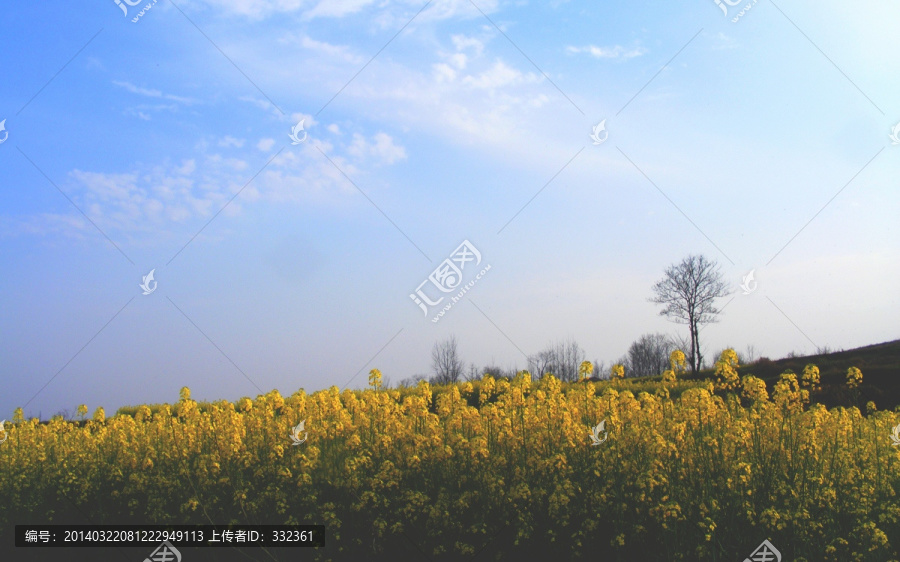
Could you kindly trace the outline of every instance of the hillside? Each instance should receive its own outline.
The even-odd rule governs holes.
[[[822,389],[812,394],[811,400],[830,407],[857,405],[864,408],[867,401],[873,401],[879,410],[893,409],[900,405],[900,339],[888,342],[832,353],[770,360],[763,358],[739,368],[740,375],[752,374],[766,381],[770,393],[780,374],[790,369],[799,376],[808,363],[816,364],[820,370]],[[857,366],[863,373],[863,383],[859,389],[858,404],[854,404],[854,397],[845,384],[847,368]],[[714,378],[714,370],[705,370],[700,372],[696,378]]]

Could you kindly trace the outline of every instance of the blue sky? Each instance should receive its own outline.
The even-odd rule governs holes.
[[[234,399],[269,391],[365,386],[367,370],[377,366],[393,382],[429,370],[432,344],[456,334],[465,363],[525,368],[525,357],[560,339],[575,338],[591,359],[610,362],[643,333],[685,331],[657,315],[649,290],[667,266],[697,252],[717,261],[733,291],[719,322],[702,331],[706,353],[751,345],[767,357],[853,347],[897,339],[900,147],[889,136],[900,119],[900,60],[893,56],[900,6],[759,0],[747,13],[710,1],[633,3],[345,0],[161,0],[145,13],[110,1],[81,6],[52,1],[3,7],[0,96],[0,171],[0,300],[0,417],[10,418],[15,407],[45,417],[85,402],[90,407],[173,401],[184,384],[201,400]],[[491,269],[436,323],[409,296],[465,239],[479,251],[482,262],[459,272],[467,284],[488,264]],[[758,286],[746,296],[738,285],[751,269]],[[302,118],[306,139],[295,146],[288,134]],[[139,284],[152,269],[157,289],[145,296]],[[589,134],[604,119],[607,138],[596,146]],[[426,284],[431,300],[443,294]]]

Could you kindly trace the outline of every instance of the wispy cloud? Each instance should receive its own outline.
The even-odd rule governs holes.
[[[628,59],[640,56],[648,52],[645,48],[639,46],[630,48],[627,48],[620,45],[616,45],[612,47],[600,47],[593,45],[582,46],[584,47],[569,46],[565,47],[568,54],[588,54],[594,58],[619,59]]]
[[[323,17],[342,17],[359,12],[367,6],[374,3],[374,0],[320,0],[313,8],[305,12],[304,16],[308,18]]]
[[[129,82],[113,80],[113,84],[122,88],[131,93],[147,97],[164,99],[177,102],[186,105],[190,105],[198,103],[198,101],[192,98],[163,93],[159,90],[139,87]]]
[[[353,52],[351,48],[345,45],[338,45],[314,39],[306,35],[299,36],[301,37],[288,39],[284,42],[293,42],[298,44],[305,49],[312,51],[317,54],[350,63],[357,64],[362,64],[365,60],[365,58]]]
[[[381,131],[369,136],[355,132],[347,143],[334,145],[326,140],[316,139],[317,146],[339,167],[340,172],[309,142],[284,151],[247,185],[256,170],[250,169],[265,162],[256,156],[249,161],[241,157],[246,140],[228,136],[217,140],[198,143],[195,156],[176,162],[163,162],[151,166],[137,165],[126,171],[110,172],[75,169],[70,172],[65,190],[81,210],[104,231],[126,233],[130,236],[141,233],[154,235],[166,230],[172,231],[191,220],[211,217],[239,190],[242,195],[227,206],[226,216],[240,215],[243,204],[261,200],[271,202],[314,202],[327,205],[338,204],[357,193],[341,172],[355,179],[364,178],[372,169],[394,164],[407,158],[407,150],[388,133]],[[76,238],[93,227],[74,210],[70,215],[29,215],[7,220],[2,230],[8,233],[18,232],[67,234]],[[287,143],[263,137],[254,144],[261,152],[269,152]],[[295,113],[290,118],[306,118],[315,125],[311,116]]]
[[[374,135],[373,142],[367,141],[364,136],[354,132],[352,144],[348,147],[348,153],[356,157],[360,160],[366,160],[370,158],[374,158],[378,164],[392,164],[400,160],[406,159],[407,155],[404,147],[398,145],[390,135],[381,132]]]
[[[468,76],[464,78],[463,83],[469,86],[479,89],[493,90],[504,87],[526,83],[535,83],[540,81],[541,77],[534,73],[524,73],[508,65],[501,60],[497,60],[493,66],[476,76]]]
[[[284,115],[270,102],[264,99],[251,96],[239,96],[237,100],[249,103],[264,111],[269,112],[279,119]]]
[[[483,52],[485,46],[484,41],[476,38],[458,34],[460,35],[452,35],[451,40],[457,51],[461,52],[467,49],[473,50],[476,56],[480,56]]]
[[[413,0],[214,0],[201,0],[206,4],[228,15],[253,18],[258,20],[281,14],[298,14],[304,19],[350,17],[365,11],[372,12],[370,20],[388,28],[403,20],[407,21],[423,7],[424,3]],[[480,13],[469,0],[433,0],[419,17],[420,21],[426,21],[481,17]],[[486,13],[496,11],[498,2],[494,0],[483,0],[478,3],[480,9]]]
[[[729,36],[722,32],[718,32],[712,36],[713,49],[719,50],[730,49],[736,49],[739,45],[733,36]]]
[[[259,19],[273,14],[297,12],[301,10],[305,4],[309,4],[308,0],[203,0],[206,4],[216,8],[229,15],[249,17]]]
[[[240,148],[244,146],[245,140],[243,139],[238,139],[230,136],[226,136],[219,140],[218,145],[221,147],[233,147]]]

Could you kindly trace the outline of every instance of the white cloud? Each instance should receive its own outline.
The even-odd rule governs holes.
[[[422,14],[420,17],[424,21],[455,19],[483,19],[482,13],[489,14],[496,11],[498,6],[497,0],[482,0],[477,3],[477,9],[470,0],[434,0]]]
[[[712,36],[713,42],[713,49],[717,50],[734,49],[738,47],[738,44],[734,37],[730,37],[722,32],[719,32]]]
[[[241,202],[249,202],[265,197],[272,199],[279,186],[259,185],[260,177],[251,185],[246,185],[255,170],[250,170],[250,163],[241,159],[229,158],[217,153],[197,154],[203,164],[198,166],[196,158],[186,159],[176,163],[167,162],[124,173],[107,173],[75,169],[69,173],[70,184],[66,189],[75,204],[85,212],[92,222],[106,232],[139,232],[155,236],[172,227],[172,223],[184,223],[193,219],[210,217],[221,209],[227,217],[242,213]],[[85,221],[80,221],[74,210],[71,218],[34,216],[22,221],[21,230],[38,231],[30,225],[43,223],[43,232],[68,232],[74,236],[91,225]],[[253,165],[261,165],[262,161],[254,158]],[[240,191],[240,198],[228,203]]]
[[[299,42],[301,46],[314,52],[324,54],[331,57],[338,58],[344,61],[356,64],[360,64],[365,60],[361,56],[354,54],[348,46],[342,45],[335,45],[313,39],[305,35],[301,37]]]
[[[208,5],[212,6],[229,15],[259,19],[281,14],[301,12],[305,19],[322,18],[342,18],[358,14],[368,8],[373,7],[378,10],[370,16],[370,21],[378,21],[383,27],[392,27],[399,22],[406,23],[422,7],[418,2],[406,0],[319,0],[201,0]],[[453,18],[470,18],[481,17],[480,12],[467,0],[433,0],[429,6],[417,19],[421,21],[443,20]],[[478,4],[482,11],[489,13],[496,11],[498,2],[494,0],[483,0]]]
[[[457,53],[450,56],[449,59],[451,63],[457,68],[463,70],[467,67],[468,57],[463,53]]]
[[[248,165],[246,161],[235,158],[224,158],[218,154],[215,154],[207,156],[207,165],[211,165],[216,169],[225,169],[235,171],[243,171],[247,169]],[[194,171],[192,167],[190,171]]]
[[[618,58],[627,59],[633,58],[645,54],[647,50],[639,46],[631,48],[626,48],[619,45],[612,47],[600,47],[593,45],[583,46],[585,47],[566,46],[566,53],[573,54],[586,53],[595,58],[607,58],[614,59]]]
[[[341,17],[358,12],[368,5],[372,4],[374,0],[321,0],[314,7],[306,12],[304,16],[308,18],[323,17]]]
[[[474,145],[504,154],[513,161],[522,162],[520,153],[533,135],[523,134],[523,122],[533,123],[542,118],[534,112],[556,102],[567,103],[540,74],[495,57],[488,59],[476,56],[481,45],[487,46],[496,29],[479,29],[477,41],[461,35],[446,53],[439,46],[434,59],[424,67],[413,68],[393,57],[378,57],[339,96],[342,105],[363,111],[360,115],[353,109],[351,114],[381,122],[381,126],[413,128],[426,134],[439,136],[451,143],[470,147]],[[302,92],[302,96],[328,99],[346,83],[348,70],[350,75],[358,69],[344,68],[334,65],[318,65],[315,59],[295,61],[285,52],[276,50],[269,53],[259,71],[272,76],[281,76],[281,69],[293,65],[311,66],[318,69],[314,79],[311,73],[285,75],[276,81],[284,92]],[[461,58],[454,59],[456,45],[465,49],[466,61],[464,70],[459,70],[452,61],[461,62]],[[321,141],[314,128],[307,126],[312,140]],[[529,146],[527,162],[536,162]],[[342,124],[341,129],[347,131],[348,125]],[[329,107],[328,112],[336,111],[335,107]]]
[[[502,61],[498,59],[490,69],[480,74],[476,77],[470,76],[466,76],[462,82],[474,88],[492,90],[507,86],[519,84],[525,82],[532,83],[540,81],[540,77],[533,73],[524,74],[518,70],[509,66]]]
[[[462,51],[468,48],[474,49],[476,56],[480,56],[484,49],[484,42],[478,39],[472,37],[468,37],[464,35],[452,35],[451,39],[457,51]]]
[[[237,139],[233,137],[227,135],[218,141],[218,145],[221,147],[231,147],[242,148],[245,142],[244,139]]]
[[[373,138],[374,142],[367,141],[364,136],[357,133],[353,134],[353,141],[348,148],[348,153],[356,157],[360,160],[364,160],[371,156],[375,157],[378,163],[391,164],[399,160],[405,159],[407,156],[404,148],[396,144],[391,136],[382,132],[378,132]]]
[[[152,105],[144,104],[139,104],[130,108],[126,108],[125,113],[147,121],[151,120],[151,116],[148,112],[158,112],[165,111],[174,112],[178,110],[179,106],[176,104],[156,104]]]
[[[438,63],[433,65],[432,64],[434,79],[439,82],[451,82],[456,79],[457,73],[455,69],[444,63]]]
[[[206,3],[232,15],[243,16],[259,19],[269,15],[280,13],[288,13],[300,10],[307,1],[305,0],[205,0]]]
[[[375,121],[375,131],[389,127],[415,130],[429,136],[436,136],[451,144],[491,151],[497,157],[520,163],[535,164],[547,156],[528,139],[547,134],[548,105],[568,103],[543,76],[518,57],[508,60],[493,54],[491,41],[499,37],[495,28],[480,24],[464,35],[446,34],[442,45],[419,33],[402,40],[415,42],[418,55],[415,62],[396,56],[393,50],[378,57],[338,96],[339,105],[332,104],[323,114],[337,122],[336,115]],[[278,99],[330,99],[360,67],[336,64],[328,57],[317,57],[303,49],[289,50],[269,47],[259,52],[257,72],[271,78],[267,85]],[[280,143],[298,119],[292,119],[281,139],[281,132],[266,132]],[[311,141],[320,142],[322,137],[306,121]],[[563,134],[564,121],[550,120],[555,133]],[[348,133],[363,132],[359,128],[342,123],[340,129]],[[285,73],[284,69],[294,67],[316,70]],[[366,139],[371,142],[373,133],[365,132]],[[284,109],[303,108],[289,105]]]
[[[196,164],[194,159],[184,160],[180,167],[176,168],[176,173],[180,175],[187,176],[193,174],[196,170]]]
[[[398,160],[405,159],[407,156],[404,148],[395,144],[392,138],[385,133],[381,132],[375,135],[375,144],[372,148],[372,153],[379,157],[387,164],[392,164]]]
[[[272,113],[275,117],[281,118],[283,115],[277,107],[267,100],[253,97],[251,96],[239,96],[238,100],[250,103],[255,106],[264,111]]]
[[[231,196],[227,191],[237,183],[225,174],[226,166],[234,167],[235,162],[226,162],[220,171],[210,167],[206,175],[198,178],[196,163],[192,158],[173,166],[159,166],[138,172],[122,173],[108,173],[73,170],[69,176],[78,188],[72,198],[85,212],[92,221],[104,230],[113,229],[124,231],[150,231],[162,220],[180,222],[197,215],[208,216]],[[198,185],[199,181],[212,182],[218,186],[214,189],[201,190]]]
[[[183,104],[190,105],[198,102],[191,98],[163,93],[159,90],[140,87],[134,85],[129,82],[113,80],[113,84],[122,88],[130,92],[131,93],[147,97],[159,98],[177,102]]]
[[[327,142],[305,143],[279,155],[248,185],[248,181],[263,162],[257,158],[250,161],[227,157],[216,152],[208,153],[209,143],[199,143],[197,157],[173,163],[166,162],[122,173],[108,173],[75,169],[68,174],[71,181],[66,190],[79,208],[83,209],[89,218],[105,232],[139,232],[155,236],[176,223],[186,223],[198,218],[207,218],[224,208],[223,215],[234,216],[242,211],[240,204],[260,200],[274,202],[314,200],[328,204],[338,203],[356,190],[343,174],[353,178],[364,178],[370,168],[392,164],[407,157],[406,151],[388,133],[380,132],[370,137],[355,133],[351,143],[336,152],[334,146]],[[79,236],[87,227],[74,210],[71,217],[30,217],[20,221],[19,229],[23,231],[64,232]],[[257,148],[267,151],[277,144],[274,139],[264,138],[257,142]],[[220,142],[230,148],[236,143],[227,137]],[[225,206],[239,190],[241,197]],[[329,159],[322,158],[320,150],[328,154]]]
[[[304,129],[308,130],[318,124],[314,117],[310,114],[296,112],[291,114],[289,121],[293,125],[303,120],[304,124]]]

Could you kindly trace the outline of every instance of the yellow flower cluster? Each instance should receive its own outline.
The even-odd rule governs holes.
[[[798,410],[809,401],[809,392],[805,389],[801,390],[797,380],[796,374],[789,370],[780,375],[780,379],[775,385],[773,396],[773,401],[779,406],[788,410]]]
[[[846,385],[852,389],[858,387],[862,382],[863,376],[861,371],[856,367],[850,367],[847,372],[846,377]]]
[[[579,367],[579,374],[581,379],[588,377],[593,373],[594,368],[593,364],[589,361],[583,361]]]
[[[804,368],[801,380],[801,384],[804,388],[808,388],[811,390],[818,390],[820,387],[820,372],[818,367],[813,364],[807,364]]]
[[[745,375],[742,379],[742,396],[752,403],[758,403],[768,401],[768,394],[765,383],[764,381],[752,375]]]
[[[382,385],[382,374],[380,370],[374,367],[369,374],[369,385],[375,389],[379,389]]]
[[[676,376],[675,371],[671,369],[668,369],[663,372],[662,377],[662,382],[668,384],[676,382]]]
[[[718,390],[731,391],[736,390],[740,383],[738,372],[737,370],[739,366],[736,352],[732,349],[725,349],[721,354],[715,365],[716,387]]]
[[[623,379],[625,371],[624,366],[620,364],[616,364],[611,367],[610,374],[610,379]]]
[[[380,374],[373,370],[369,389],[356,391],[331,388],[308,395],[302,390],[283,398],[277,391],[236,401],[195,402],[185,387],[174,405],[140,405],[107,418],[100,407],[88,421],[25,420],[18,409],[0,447],[0,528],[24,521],[180,524],[210,523],[321,524],[327,527],[326,547],[309,552],[311,560],[366,560],[418,551],[433,559],[460,559],[481,553],[485,560],[527,558],[546,552],[563,559],[678,560],[741,560],[767,537],[790,560],[889,562],[900,558],[900,449],[891,446],[890,430],[900,422],[900,412],[804,406],[806,397],[793,373],[785,373],[775,385],[771,402],[764,381],[747,374],[740,384],[746,407],[735,393],[718,394],[708,381],[633,379],[565,384],[551,374],[535,380],[524,371],[511,380],[491,377],[456,385],[380,389]],[[293,447],[291,431],[303,421],[303,443]],[[734,369],[737,360],[729,355],[720,364]],[[592,434],[603,440],[592,446]]]
[[[686,367],[686,358],[684,353],[679,350],[674,350],[670,355],[670,369],[664,370],[662,377],[662,381],[665,387],[675,382],[678,376],[684,374]]]
[[[673,372],[677,375],[683,374],[687,368],[686,357],[684,353],[680,350],[674,350],[670,355],[670,367]]]

